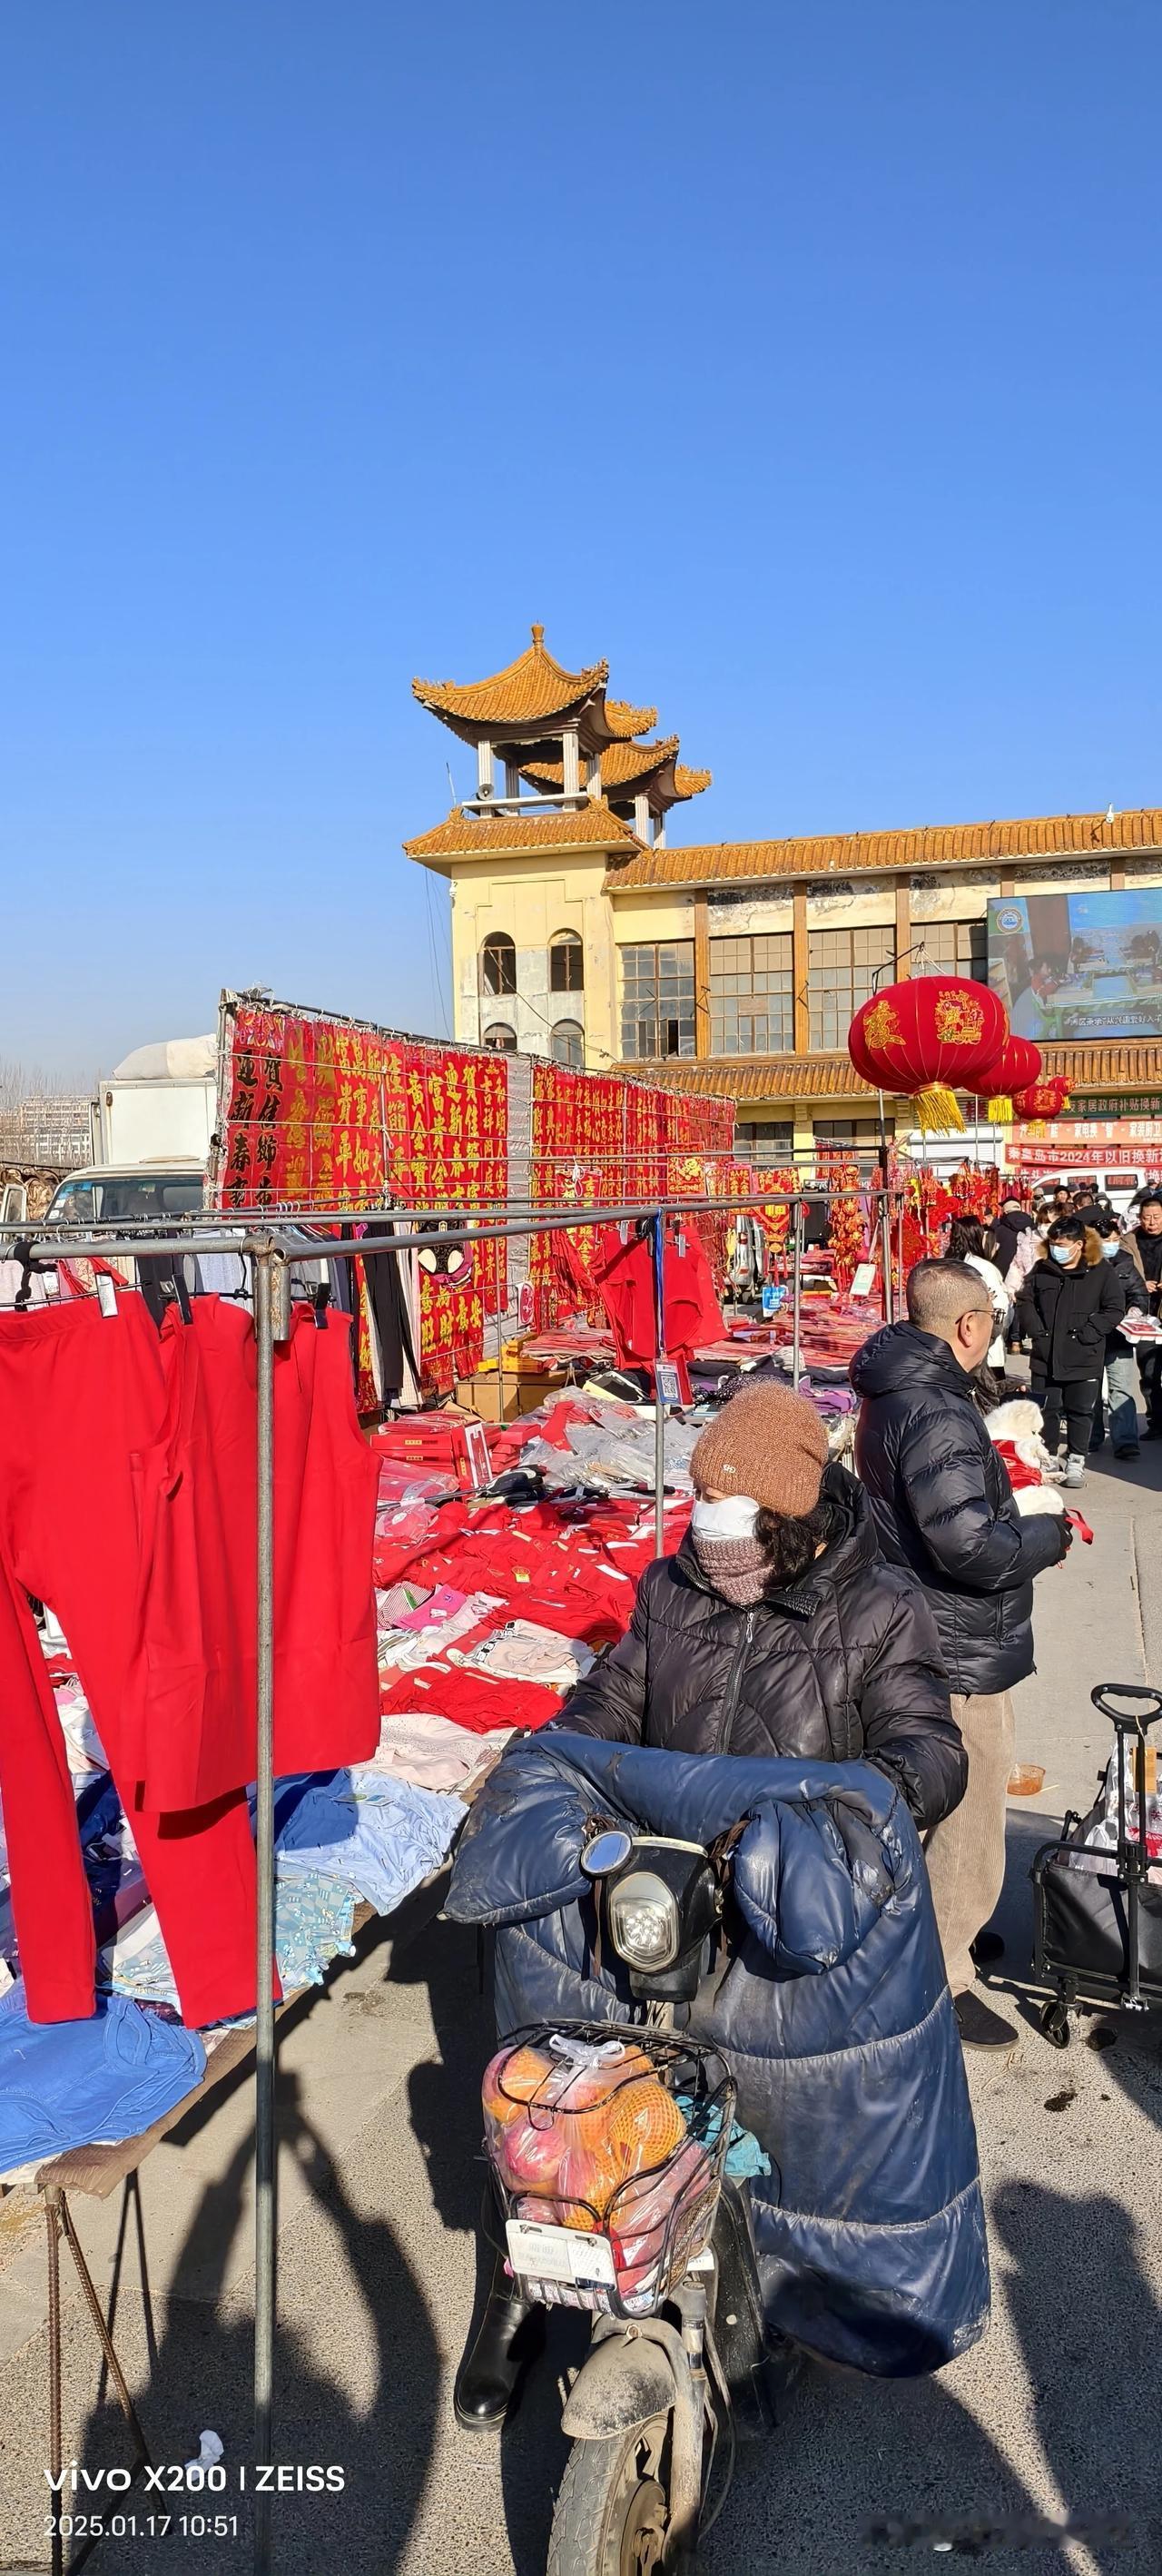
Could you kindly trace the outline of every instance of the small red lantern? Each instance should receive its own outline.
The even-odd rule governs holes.
[[[990,1062],[981,1079],[981,1094],[987,1101],[987,1116],[993,1123],[1004,1124],[1012,1123],[1014,1096],[1038,1083],[1042,1070],[1041,1051],[1034,1043],[1010,1032],[995,1060]]]
[[[1014,1095],[1012,1104],[1015,1116],[1024,1121],[1050,1121],[1059,1117],[1067,1104],[1069,1096],[1068,1079],[1062,1076],[1052,1076],[1032,1085]]]
[[[922,1132],[961,1131],[965,1124],[952,1089],[976,1089],[986,1068],[996,1062],[1007,1034],[1007,1019],[1001,1000],[988,987],[965,979],[920,977],[890,986],[871,997],[853,1017],[848,1034],[848,1051],[857,1073],[876,1088],[912,1096]]]

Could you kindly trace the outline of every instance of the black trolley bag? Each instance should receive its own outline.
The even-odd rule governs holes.
[[[1032,1865],[1035,1920],[1034,1973],[1053,1989],[1040,2014],[1041,2033],[1056,2047],[1065,2049],[1070,2039],[1069,2009],[1079,2001],[1106,2002],[1137,2012],[1162,2003],[1162,1877],[1151,1883],[1147,1833],[1147,1754],[1150,1730],[1162,1717],[1162,1693],[1152,1687],[1104,1683],[1092,1689],[1092,1702],[1114,1725],[1117,1747],[1118,1835],[1116,1849],[1093,1848],[1088,1868],[1075,1863],[1102,1808],[1101,1798],[1087,1817],[1067,1812],[1060,1838],[1041,1847]],[[1138,1829],[1131,1836],[1127,1814],[1127,1777],[1131,1760]],[[1122,1713],[1110,1700],[1147,1703],[1149,1712]]]

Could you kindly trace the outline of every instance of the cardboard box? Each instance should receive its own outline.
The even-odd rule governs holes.
[[[459,1383],[455,1392],[459,1403],[474,1410],[485,1423],[511,1422],[535,1410],[566,1383],[564,1372],[517,1375],[506,1371],[503,1380],[503,1412],[500,1403],[500,1382],[495,1368]]]

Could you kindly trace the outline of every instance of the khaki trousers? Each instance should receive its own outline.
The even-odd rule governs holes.
[[[1004,1882],[1007,1781],[1013,1765],[1015,1742],[1014,1710],[1009,1692],[994,1694],[951,1694],[952,1715],[960,1727],[968,1760],[967,1787],[961,1804],[928,1832],[924,1848],[951,1993],[954,1998],[968,1990],[976,1976],[969,1947],[994,1911]]]

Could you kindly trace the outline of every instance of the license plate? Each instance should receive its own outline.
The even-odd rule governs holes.
[[[611,2243],[605,2237],[554,2225],[509,2219],[506,2230],[509,2256],[514,2272],[531,2278],[568,2283],[577,2287],[614,2285],[616,2277]]]

